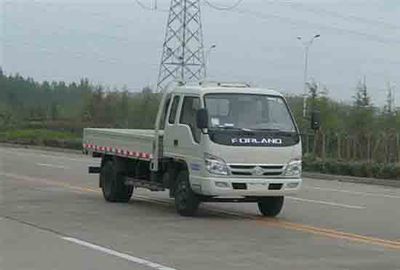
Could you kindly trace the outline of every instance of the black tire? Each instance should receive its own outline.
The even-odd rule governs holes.
[[[133,192],[133,186],[126,186],[123,182],[123,178],[118,172],[115,163],[111,160],[107,160],[109,161],[105,161],[101,169],[100,178],[101,185],[104,199],[109,202],[119,202],[124,203],[129,202]]]
[[[175,204],[177,212],[182,216],[194,216],[199,207],[200,201],[196,194],[192,191],[189,180],[189,173],[185,170],[178,172],[176,180],[175,190],[174,194],[175,198]]]
[[[263,216],[270,217],[276,217],[281,211],[283,207],[284,201],[284,197],[282,196],[278,196],[276,197],[264,197],[258,201],[258,206],[259,210]]]

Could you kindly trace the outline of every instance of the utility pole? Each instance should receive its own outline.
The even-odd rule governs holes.
[[[304,75],[304,88],[303,107],[303,115],[304,119],[306,117],[307,107],[308,85],[307,87],[308,76],[309,58],[309,54],[310,48],[313,43],[315,39],[320,38],[320,34],[316,34],[318,35],[314,35],[310,40],[306,41],[305,42],[301,36],[297,37],[297,39],[303,42],[305,52]]]
[[[200,7],[200,0],[171,0],[163,49],[157,85],[157,90],[161,92],[165,90],[170,82],[178,80],[182,82],[191,81],[198,81],[204,79],[206,73],[204,49]]]
[[[390,82],[388,82],[387,85],[387,106],[386,104],[387,113],[391,115],[393,113],[395,105],[394,93],[393,88]]]
[[[208,75],[207,71],[209,66],[210,61],[210,57],[212,50],[216,48],[216,46],[217,45],[213,44],[205,51],[205,78],[208,79],[208,78],[207,74]]]

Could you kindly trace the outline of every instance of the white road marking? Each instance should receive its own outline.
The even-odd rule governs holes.
[[[55,168],[62,169],[66,169],[67,167],[60,165],[51,164],[43,163],[39,163],[35,164],[38,166],[45,167]]]
[[[110,249],[100,246],[84,241],[75,238],[65,237],[61,237],[62,239],[82,246],[95,250],[111,255],[127,260],[131,262],[145,266],[153,269],[162,270],[177,270],[174,268],[172,268],[156,263],[140,258],[136,257],[123,253]]]
[[[355,195],[368,196],[377,197],[381,197],[395,199],[400,199],[400,196],[392,195],[382,194],[367,192],[362,192],[346,190],[330,188],[326,188],[314,186],[310,186],[306,188],[317,190],[326,191],[338,192],[351,194]]]
[[[314,200],[301,198],[297,197],[285,196],[285,198],[299,201],[304,202],[320,204],[336,207],[341,207],[345,208],[361,210],[367,208],[364,206],[360,206],[343,204],[325,201]],[[219,214],[225,214],[232,215],[244,218],[252,218],[252,216],[248,214],[224,209],[216,208],[211,208],[207,207],[206,210],[212,212]],[[148,201],[156,203],[165,205],[169,205],[173,203],[173,201],[172,200],[168,200],[156,199],[145,196],[135,194],[135,198],[140,198],[146,201]]]
[[[60,156],[55,156],[49,155],[41,154],[38,156],[49,158],[56,158],[66,160],[79,162],[86,161],[88,161],[92,159],[82,158],[72,158]]]
[[[87,161],[93,160],[89,157],[82,156],[82,158],[74,158],[66,157],[58,155],[41,154],[35,153],[31,153],[23,151],[19,151],[21,150],[19,149],[16,151],[11,151],[5,150],[2,148],[0,148],[1,150],[0,152],[11,154],[19,156],[33,156],[38,157],[38,156],[46,158],[52,158],[66,160],[78,162]]]
[[[306,202],[319,204],[332,206],[339,207],[347,208],[352,209],[357,209],[359,210],[367,208],[364,206],[360,206],[344,204],[332,202],[316,200],[306,199],[297,197],[287,196],[285,198],[296,201]]]
[[[211,212],[219,214],[226,214],[240,217],[245,218],[252,218],[254,217],[248,214],[232,211],[223,209],[206,207],[205,209],[210,212]],[[161,205],[166,205],[170,206],[174,204],[173,200],[171,199],[163,199],[153,198],[145,196],[135,194],[135,199],[139,198],[143,200],[144,201],[155,203]]]

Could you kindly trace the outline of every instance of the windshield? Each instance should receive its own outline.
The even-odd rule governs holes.
[[[205,96],[205,105],[209,114],[209,129],[231,129],[254,130],[273,130],[291,132],[297,132],[292,118],[285,101],[282,97],[253,94],[209,94]]]

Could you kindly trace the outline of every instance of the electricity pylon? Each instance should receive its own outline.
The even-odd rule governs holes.
[[[157,85],[157,90],[161,92],[165,90],[168,85],[172,80],[185,82],[190,81],[197,81],[205,78],[206,72],[204,52],[200,5],[200,0],[171,0],[163,49]]]

